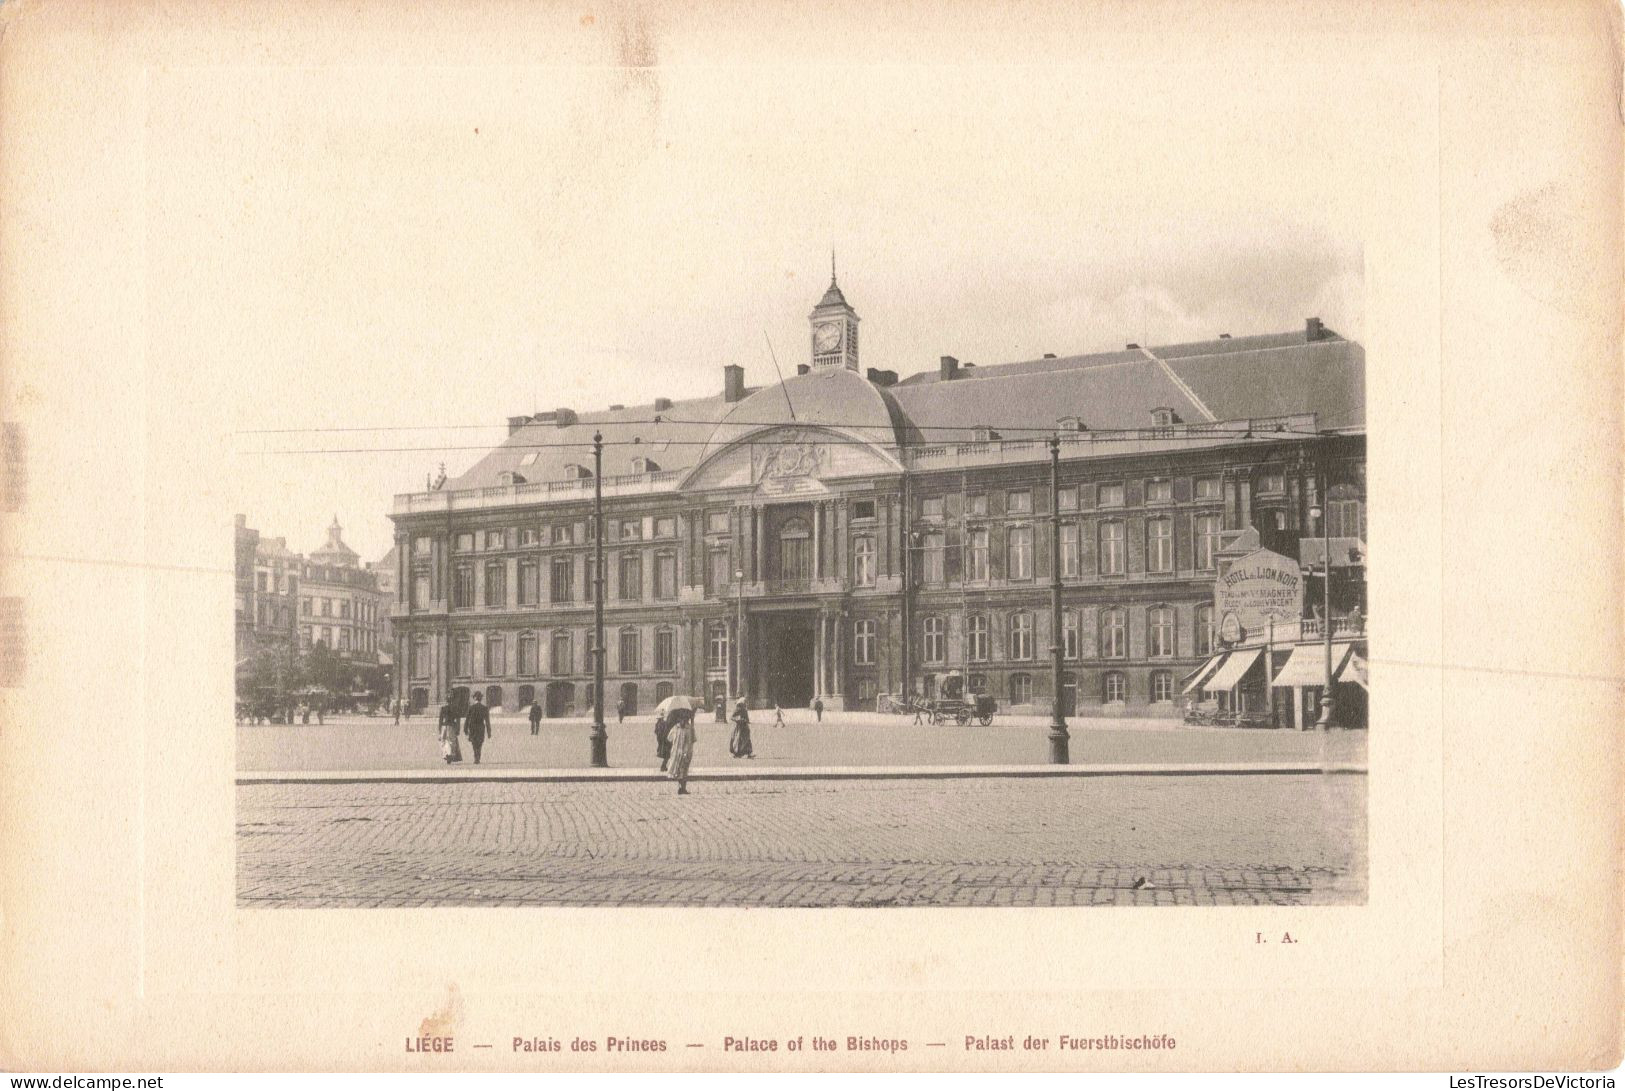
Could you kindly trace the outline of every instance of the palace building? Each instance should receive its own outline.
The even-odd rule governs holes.
[[[1049,712],[1052,640],[1064,648],[1063,702],[1070,715],[1172,714],[1182,690],[1203,680],[1226,647],[1261,637],[1214,616],[1218,576],[1228,560],[1256,547],[1299,559],[1299,541],[1327,531],[1310,513],[1337,520],[1333,541],[1365,540],[1364,352],[1313,318],[1294,331],[978,366],[943,355],[937,369],[905,377],[862,364],[858,315],[833,279],[810,315],[808,361],[781,383],[750,389],[739,366],[724,366],[717,395],[682,401],[660,398],[594,413],[565,408],[510,418],[508,438],[463,474],[429,491],[397,495],[393,626],[398,697],[420,706],[479,691],[490,704],[512,708],[540,700],[548,716],[584,715],[590,707],[594,621],[594,434],[602,435],[606,705],[639,712],[671,694],[746,696],[750,704],[868,709],[899,694],[932,695],[947,685],[992,695],[1002,711]],[[1363,606],[1363,551],[1346,549],[1332,608],[1357,617]],[[1063,631],[1051,633],[1051,577],[1058,564],[1063,586]],[[1060,436],[1058,511],[1051,512],[1049,438]],[[1052,550],[1052,516],[1060,517],[1060,550]]]

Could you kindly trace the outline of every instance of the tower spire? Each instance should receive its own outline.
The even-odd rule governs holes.
[[[833,287],[836,283],[836,252],[832,247],[831,256],[831,281]]]

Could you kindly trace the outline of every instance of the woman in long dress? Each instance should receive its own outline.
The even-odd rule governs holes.
[[[686,785],[696,737],[693,714],[691,710],[673,710],[671,715],[673,720],[668,737],[670,752],[667,774],[678,782],[678,794],[689,794]]]
[[[745,700],[741,698],[737,703],[733,718],[736,726],[730,741],[730,751],[734,758],[754,758],[751,736],[749,713]]]

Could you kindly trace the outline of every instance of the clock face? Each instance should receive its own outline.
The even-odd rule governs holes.
[[[841,325],[837,322],[826,322],[814,327],[814,347],[817,352],[831,352],[839,346],[841,339]]]

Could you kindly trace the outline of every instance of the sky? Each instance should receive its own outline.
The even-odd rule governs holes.
[[[333,517],[365,560],[390,548],[392,495],[421,488],[442,461],[454,476],[478,458],[476,447],[503,437],[506,416],[567,405],[580,411],[719,391],[724,364],[739,363],[754,386],[807,359],[807,315],[828,283],[833,249],[844,294],[863,318],[862,363],[907,374],[932,368],[941,354],[981,363],[1300,328],[1308,315],[1357,340],[1364,320],[1361,215],[1346,181],[1368,167],[1369,137],[1336,71],[1302,68],[1274,74],[1271,95],[1246,110],[1258,73],[1230,66],[1170,76],[1153,68],[853,63],[837,69],[708,61],[677,39],[643,62],[483,68],[181,70],[155,75],[148,150],[149,254],[155,281],[150,351],[216,401],[229,472],[220,501],[303,553],[318,547]]]

